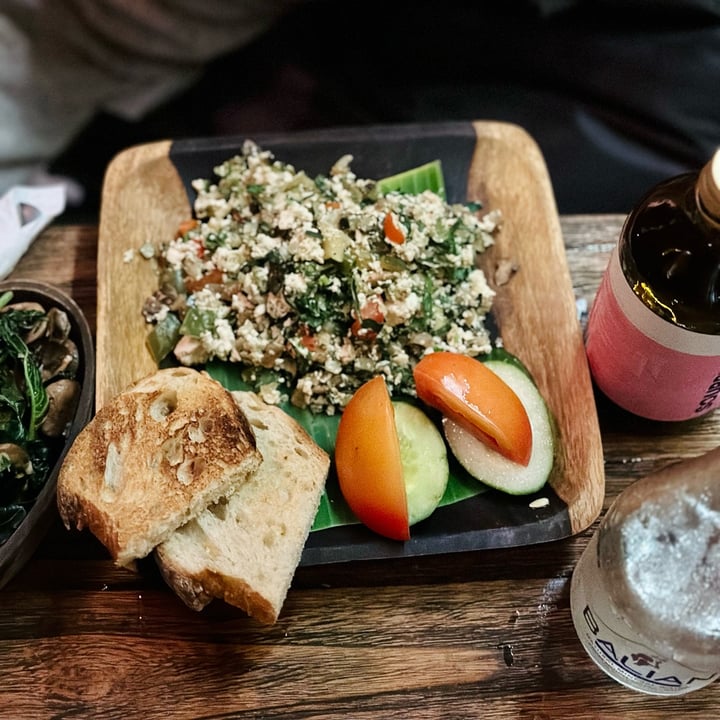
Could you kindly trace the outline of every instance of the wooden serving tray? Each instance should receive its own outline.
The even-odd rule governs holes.
[[[543,157],[535,141],[520,127],[505,123],[478,121],[338,129],[252,137],[262,147],[274,150],[276,157],[312,174],[325,173],[342,154],[353,154],[353,169],[359,177],[384,177],[438,158],[442,161],[449,201],[473,200],[502,211],[503,224],[493,247],[480,260],[497,295],[493,313],[506,349],[519,357],[531,371],[558,424],[558,454],[550,482],[540,495],[550,501],[543,507],[530,507],[535,496],[515,498],[492,492],[438,510],[407,543],[399,544],[368,536],[363,527],[349,526],[312,533],[302,560],[306,564],[365,558],[425,554],[534,543],[563,538],[586,529],[600,513],[605,490],[602,447],[590,376],[552,188]],[[157,288],[154,265],[136,254],[129,262],[125,252],[172,238],[180,221],[191,217],[192,179],[213,176],[213,167],[238,151],[245,137],[157,142],[133,147],[119,154],[108,167],[103,188],[98,254],[96,402],[98,408],[134,381],[156,369],[145,344],[147,329],[140,311],[145,298]]]

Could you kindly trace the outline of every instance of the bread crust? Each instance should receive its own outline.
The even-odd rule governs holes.
[[[259,466],[262,460],[250,425],[228,391],[206,374],[190,368],[172,368],[158,371],[139,381],[103,407],[77,437],[66,457],[58,477],[57,502],[61,518],[67,528],[88,529],[104,544],[117,564],[127,566],[148,554],[176,529],[213,503],[235,491]]]
[[[199,611],[214,597],[242,609],[261,623],[274,624],[278,618],[315,517],[329,471],[330,459],[298,423],[278,407],[267,405],[254,393],[236,392],[232,395],[251,423],[264,462],[248,481],[225,501],[208,508],[192,521],[175,532],[154,550],[157,564],[166,581],[189,607]]]

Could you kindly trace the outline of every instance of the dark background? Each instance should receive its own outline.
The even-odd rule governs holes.
[[[115,153],[130,145],[159,139],[235,135],[325,127],[446,120],[502,120],[520,124],[536,139],[546,160],[561,213],[626,212],[654,182],[705,163],[720,142],[720,20],[716,14],[688,9],[683,2],[580,3],[581,8],[545,16],[530,2],[511,0],[503,2],[396,2],[320,0],[297,8],[259,40],[211,63],[196,84],[137,123],[128,122],[100,114],[51,167],[51,171],[76,178],[86,189],[85,203],[67,210],[61,222],[97,221],[103,172]]]

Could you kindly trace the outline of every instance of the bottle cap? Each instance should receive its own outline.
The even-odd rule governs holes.
[[[697,185],[697,191],[702,209],[716,222],[720,222],[720,147],[715,153],[712,159],[704,166],[700,172]]]

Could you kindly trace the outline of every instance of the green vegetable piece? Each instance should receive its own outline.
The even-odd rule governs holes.
[[[400,401],[393,401],[393,406],[396,422],[405,483],[409,521],[411,526],[429,517],[438,506],[445,492],[448,483],[449,469],[446,447],[441,433],[427,415],[415,405]]]
[[[213,331],[215,322],[216,315],[213,311],[207,310],[201,310],[194,306],[189,308],[179,329],[179,334],[194,337],[200,337],[203,332]]]
[[[445,200],[446,196],[444,177],[440,160],[435,160],[417,167],[388,177],[378,181],[378,188],[383,195],[394,191],[407,194],[419,194],[426,190],[431,190]]]
[[[148,335],[146,340],[148,348],[155,362],[159,364],[163,360],[172,352],[180,337],[180,329],[181,323],[178,317],[172,313],[168,313],[164,318],[156,324]]]
[[[25,383],[25,393],[30,411],[27,421],[27,438],[31,440],[35,439],[37,432],[47,412],[49,404],[48,396],[42,381],[40,370],[35,359],[13,323],[15,314],[11,312],[0,314],[0,340],[4,341],[8,355],[18,361],[21,365]]]

